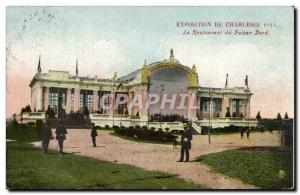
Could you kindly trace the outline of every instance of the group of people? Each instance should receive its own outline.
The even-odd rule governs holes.
[[[43,125],[41,133],[42,143],[43,150],[46,155],[48,153],[48,149],[50,141],[53,137],[51,128],[47,122]],[[60,122],[56,129],[55,133],[56,135],[56,140],[58,141],[59,151],[61,153],[63,153],[63,143],[65,139],[66,141],[66,137],[67,131],[65,127],[64,127],[62,122]]]
[[[183,132],[182,131],[180,145],[181,143],[181,150],[180,155],[181,153],[180,160],[177,162],[183,162],[185,156],[185,162],[189,162],[189,151],[191,148],[191,141],[193,138],[191,130],[190,130],[185,127],[185,129]],[[48,149],[49,145],[51,139],[54,139],[51,128],[47,122],[43,125],[41,133],[43,151],[46,155],[48,153]],[[66,139],[67,130],[65,126],[64,127],[63,122],[60,122],[55,131],[56,139],[58,143],[59,151],[62,155],[63,151],[63,144]],[[98,135],[95,125],[92,123],[90,135],[92,139],[93,147],[96,147],[96,138]],[[173,147],[177,145],[177,140],[175,145],[175,142],[173,146]]]
[[[41,136],[43,151],[46,155],[48,153],[48,149],[49,145],[51,139],[54,139],[51,128],[47,122],[43,125],[41,132]],[[57,142],[58,142],[59,151],[62,155],[63,151],[63,144],[66,139],[67,130],[62,121],[61,121],[56,128],[55,133]],[[92,124],[91,131],[91,136],[93,144],[93,147],[96,147],[96,138],[98,135],[94,124]]]

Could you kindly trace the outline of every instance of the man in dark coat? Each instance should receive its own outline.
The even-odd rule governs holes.
[[[249,139],[250,133],[249,128],[246,132],[247,139]]]
[[[181,141],[181,156],[179,162],[182,162],[184,158],[184,153],[186,157],[185,163],[186,162],[190,161],[189,160],[189,151],[191,148],[192,133],[191,130],[190,130],[185,127],[185,129],[183,133],[182,132]]]
[[[96,136],[98,136],[96,128],[94,123],[92,123],[91,134],[93,145],[93,147],[96,147]]]
[[[55,134],[56,132],[56,139],[58,140],[59,150],[60,148],[60,153],[63,153],[63,143],[66,138],[67,131],[65,127],[63,125],[62,120],[58,126],[57,126],[56,130]]]
[[[50,126],[46,123],[45,123],[42,128],[41,135],[42,143],[43,151],[46,155],[48,151],[48,147],[49,145],[50,139],[52,139],[52,132]]]
[[[240,135],[241,135],[241,139],[243,139],[244,131],[245,130],[241,130]]]

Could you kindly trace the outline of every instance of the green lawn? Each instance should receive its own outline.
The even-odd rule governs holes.
[[[153,172],[127,165],[121,165],[97,160],[72,154],[64,154],[62,159],[60,159],[57,153],[52,151],[47,155],[43,154],[41,149],[34,148],[29,144],[17,142],[7,142],[7,187],[10,189],[199,189],[202,187],[178,178],[174,175],[157,172]]]
[[[289,158],[290,157],[289,152],[285,151],[279,151],[278,148],[269,148],[268,151],[256,151],[247,149],[243,150],[230,150],[222,152],[200,156],[198,160],[207,165],[217,172],[219,172],[223,174],[243,181],[250,184],[254,185],[263,189],[277,189],[290,188],[292,185],[292,167]]]

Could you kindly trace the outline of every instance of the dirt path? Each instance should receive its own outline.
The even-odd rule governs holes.
[[[172,149],[172,146],[159,144],[151,144],[131,141],[122,139],[118,137],[111,135],[106,131],[102,131],[98,133],[96,148],[91,147],[92,145],[90,135],[90,131],[86,130],[81,130],[69,129],[64,151],[91,157],[102,160],[123,164],[130,164],[147,170],[167,172],[173,174],[177,174],[180,178],[215,189],[251,189],[256,187],[211,171],[205,164],[197,162],[189,162],[185,163],[175,162],[179,159],[180,153],[179,149]],[[224,135],[212,135],[212,142],[209,146],[207,136],[201,135],[194,136],[192,143],[192,148],[190,158],[192,160],[201,155],[236,148],[243,146],[279,146],[279,134],[261,133],[252,133],[249,141],[245,139],[241,140],[238,134]],[[57,146],[57,141],[51,141],[49,146],[54,150]]]

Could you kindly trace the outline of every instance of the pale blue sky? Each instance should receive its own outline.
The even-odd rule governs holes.
[[[229,73],[229,86],[243,86],[244,77],[248,73],[250,88],[254,94],[252,104],[252,116],[259,110],[270,117],[276,116],[279,111],[283,114],[287,111],[289,115],[293,116],[293,71],[293,7],[287,7],[7,7],[7,45],[9,54],[7,58],[8,82],[9,86],[9,75],[16,75],[24,80],[24,87],[28,86],[29,81],[35,72],[38,55],[42,54],[42,68],[44,72],[49,69],[68,70],[72,75],[75,71],[75,60],[79,57],[79,73],[84,76],[88,75],[106,78],[111,76],[116,70],[120,76],[142,67],[144,58],[149,62],[159,61],[168,58],[170,48],[174,48],[175,58],[184,64],[190,66],[196,64],[199,76],[200,85],[204,86],[223,87],[226,73]],[[197,21],[214,21],[276,22],[277,28],[270,29],[271,35],[266,37],[242,36],[183,36],[182,33],[185,28],[177,28],[175,23],[179,21],[192,22]],[[210,31],[216,28],[205,28]]]

